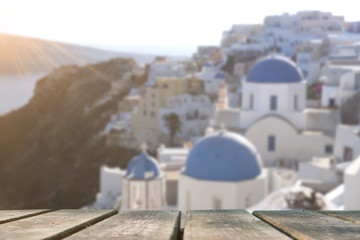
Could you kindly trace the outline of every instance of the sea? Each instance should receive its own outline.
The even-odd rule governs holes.
[[[37,74],[13,75],[0,75],[0,116],[4,115],[23,106],[28,103],[28,102],[33,95],[36,83],[40,79],[48,73],[39,73]],[[107,45],[97,45],[91,47],[97,47],[103,50],[109,50],[119,52],[119,56],[126,57],[132,57],[137,61],[139,65],[143,66],[147,63],[150,63],[158,55],[166,55],[170,57],[174,60],[184,60],[190,57],[189,53],[195,51],[196,47],[188,47],[178,46],[174,47],[164,46],[161,47],[157,46],[123,46],[123,47]]]
[[[47,74],[45,73],[39,73],[37,74],[15,75],[0,75],[0,116],[10,112],[19,108],[28,103],[28,102],[33,95],[36,83],[41,78]]]

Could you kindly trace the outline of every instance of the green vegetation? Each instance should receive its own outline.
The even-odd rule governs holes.
[[[170,141],[170,146],[174,146],[174,139],[177,133],[180,132],[181,132],[181,124],[182,126],[180,119],[178,115],[174,113],[170,113],[170,114],[164,116],[165,124],[169,131]]]
[[[99,167],[104,164],[111,166],[119,166],[124,168],[129,160],[137,154],[135,151],[119,147],[109,147],[105,145],[105,138],[99,134],[105,127],[110,118],[117,110],[118,102],[126,95],[133,83],[124,81],[124,87],[107,101],[99,101],[105,97],[110,89],[113,81],[121,81],[123,75],[138,66],[133,60],[123,59],[116,59],[110,61],[84,67],[68,66],[57,69],[37,83],[35,95],[26,106],[5,116],[0,118],[0,186],[1,190],[0,199],[0,208],[12,209],[17,208],[77,208],[92,203],[99,188]],[[128,81],[136,81],[135,77]]]
[[[230,74],[234,73],[233,72],[235,61],[234,57],[233,56],[229,56],[226,63],[222,68],[222,70]]]
[[[307,86],[307,99],[316,100],[320,100],[321,98],[321,92],[323,84],[323,83],[319,81],[316,81]]]

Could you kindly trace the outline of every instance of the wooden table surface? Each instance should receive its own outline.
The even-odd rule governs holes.
[[[244,210],[193,210],[186,213],[185,228],[180,230],[181,212],[172,210],[138,210],[118,212],[114,210],[61,210],[55,211],[44,209],[37,210],[0,210],[0,240],[9,239],[13,240],[22,239],[99,239],[103,240],[110,239],[152,239],[156,240],[169,239],[183,239],[187,240],[198,239],[214,240],[221,239],[339,239],[360,239],[360,211],[323,211],[315,212],[303,210],[275,211],[255,211],[251,214]]]

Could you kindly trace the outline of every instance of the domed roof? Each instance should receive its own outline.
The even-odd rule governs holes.
[[[203,64],[203,67],[212,67],[213,65],[209,62],[207,62]]]
[[[145,151],[138,156],[133,158],[128,164],[126,172],[126,178],[131,179],[145,180],[152,179],[157,177],[162,173],[156,160],[148,155]]]
[[[224,79],[225,78],[225,74],[222,72],[218,72],[217,74],[216,72],[215,79]]]
[[[262,172],[262,165],[260,157],[256,148],[245,138],[238,134],[226,131],[221,131],[207,136],[200,140],[193,148],[190,152],[186,162],[184,174],[197,179],[217,181],[241,181],[255,178]]]
[[[281,56],[270,56],[260,60],[252,67],[248,73],[247,78],[247,82],[264,83],[289,83],[300,82],[304,79],[301,71],[296,65],[296,64],[289,59]]]

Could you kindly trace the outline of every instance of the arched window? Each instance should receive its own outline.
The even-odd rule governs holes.
[[[277,96],[275,95],[271,95],[270,98],[270,110],[275,110],[273,111],[277,110]]]
[[[276,150],[276,139],[275,135],[269,135],[268,138],[268,151],[271,152],[275,152]]]

